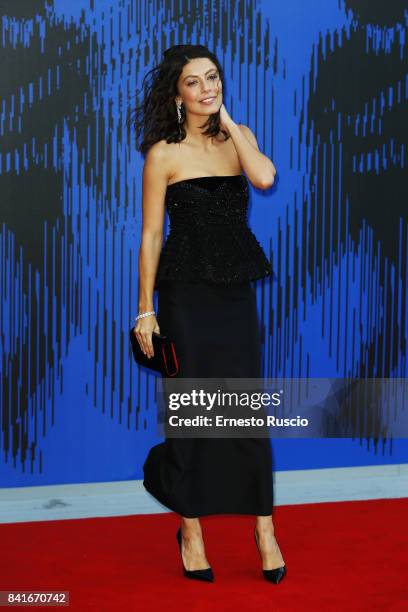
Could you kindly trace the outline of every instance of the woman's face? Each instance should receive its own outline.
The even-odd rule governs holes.
[[[178,103],[182,102],[186,110],[193,113],[209,115],[218,111],[222,103],[222,82],[217,68],[213,62],[207,58],[195,58],[185,65],[178,81],[178,90],[180,95],[176,99]]]

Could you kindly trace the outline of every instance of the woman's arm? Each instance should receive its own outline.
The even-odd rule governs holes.
[[[220,110],[220,118],[221,126],[229,132],[234,144],[242,167],[251,183],[257,188],[262,189],[268,189],[273,185],[276,172],[275,166],[267,156],[260,152],[255,135],[247,126],[235,123],[227,112],[223,104]]]
[[[139,295],[138,300],[139,314],[153,310],[153,297],[155,280],[163,239],[163,230],[165,211],[165,194],[168,180],[167,157],[163,143],[156,143],[149,150],[146,156],[143,172],[142,191],[142,226],[138,265],[139,277]],[[142,351],[149,356],[153,356],[152,331],[160,332],[156,317],[153,314],[138,320],[134,330]]]

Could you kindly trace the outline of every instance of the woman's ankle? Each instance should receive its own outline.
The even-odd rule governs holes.
[[[183,535],[194,535],[192,534],[202,535],[202,531],[200,522],[198,518],[189,518],[181,517],[181,528]]]
[[[272,519],[272,517],[262,517],[257,519],[255,529],[256,527],[256,531],[260,534],[265,533],[270,533],[270,532],[274,533],[274,527]]]

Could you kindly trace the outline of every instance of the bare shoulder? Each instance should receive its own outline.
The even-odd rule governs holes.
[[[256,137],[255,136],[251,129],[247,126],[243,124],[238,124],[238,126],[242,134],[246,137],[248,141],[252,144],[259,150],[259,148]]]
[[[172,173],[172,147],[163,139],[153,144],[149,149],[146,155],[144,165],[144,174],[147,178],[158,182],[167,184],[167,182]]]
[[[159,164],[162,166],[166,166],[170,163],[171,157],[171,148],[167,142],[164,139],[157,142],[151,146],[146,155],[145,163],[154,164]]]
[[[142,201],[143,231],[144,235],[149,235],[162,237],[165,206],[165,197],[168,179],[169,163],[169,156],[163,142],[159,141],[151,146],[147,152],[145,159],[143,170],[142,185]]]

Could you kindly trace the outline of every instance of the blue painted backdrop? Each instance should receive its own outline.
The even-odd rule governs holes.
[[[390,3],[332,0],[254,0],[220,1],[65,0],[2,2],[0,49],[2,59],[0,169],[1,212],[0,216],[1,486],[16,486],[142,478],[142,465],[149,448],[157,442],[155,378],[133,364],[128,343],[128,329],[137,311],[137,261],[141,222],[141,176],[143,160],[126,125],[128,111],[133,108],[143,76],[170,45],[184,42],[203,43],[216,52],[224,66],[227,84],[226,106],[235,121],[251,126],[263,151],[272,159],[278,171],[275,187],[266,193],[251,189],[250,225],[270,258],[279,280],[257,282],[258,304],[264,342],[264,375],[300,377],[405,377],[407,373],[407,183],[405,179],[407,154],[407,11],[402,0]],[[292,440],[273,440],[275,470],[408,462],[407,440]]]

